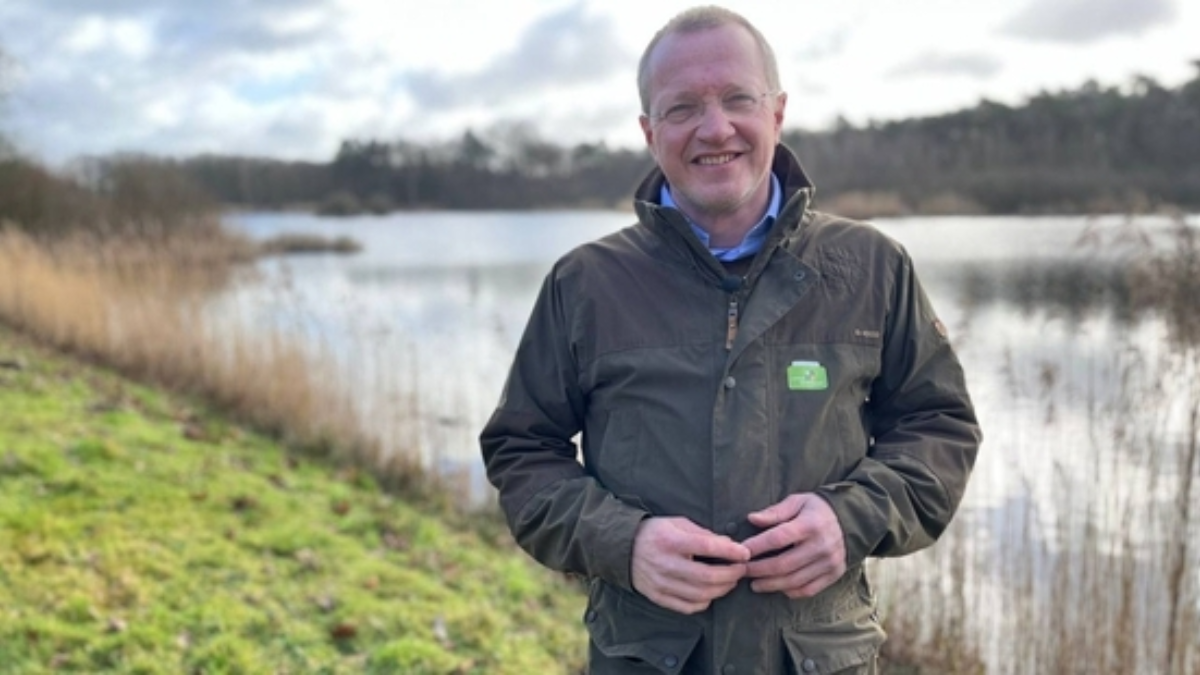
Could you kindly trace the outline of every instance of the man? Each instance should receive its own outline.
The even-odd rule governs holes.
[[[528,324],[498,408],[480,436],[484,460],[515,538],[535,559],[554,569],[585,575],[590,580],[587,623],[592,673],[871,673],[883,638],[862,564],[868,556],[902,555],[929,545],[945,529],[962,495],[981,438],[960,367],[902,248],[870,227],[810,210],[812,187],[794,156],[779,143],[786,103],[772,51],[759,32],[739,15],[709,6],[674,17],[652,40],[640,61],[641,126],[657,167],[635,193],[638,224],[566,254],[549,273]],[[582,465],[572,439],[582,431]]]

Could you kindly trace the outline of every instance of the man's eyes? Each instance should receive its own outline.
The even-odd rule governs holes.
[[[700,101],[681,101],[671,105],[661,114],[661,118],[668,122],[676,124],[688,122],[701,116],[707,104]],[[742,115],[754,112],[757,108],[760,97],[747,93],[734,93],[725,96],[720,102],[720,107],[728,114]]]
[[[670,106],[664,114],[664,117],[671,121],[685,121],[698,114],[702,106],[697,103],[681,103]]]
[[[744,110],[757,104],[757,97],[747,94],[734,94],[724,99],[723,106],[728,110]]]

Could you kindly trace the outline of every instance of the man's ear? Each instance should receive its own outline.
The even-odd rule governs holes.
[[[776,97],[773,113],[776,135],[778,136],[781,132],[784,119],[787,100],[787,92],[780,92]]]
[[[647,146],[653,155],[653,135],[654,131],[648,116],[643,114],[639,116],[639,121]]]

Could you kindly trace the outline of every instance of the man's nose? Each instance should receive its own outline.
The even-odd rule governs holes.
[[[710,102],[703,108],[696,133],[702,139],[708,141],[719,141],[727,139],[736,133],[730,117],[720,104]]]

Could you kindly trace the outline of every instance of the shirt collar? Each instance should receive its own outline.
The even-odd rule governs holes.
[[[709,233],[688,219],[689,225],[698,238],[713,254],[720,261],[729,262],[756,254],[764,244],[769,230],[778,216],[781,204],[781,187],[777,177],[771,172],[771,197],[766,211],[758,223],[747,232],[742,241],[731,247],[715,247],[711,245]],[[660,203],[662,207],[679,209],[671,194],[669,185],[664,181],[660,193]]]

